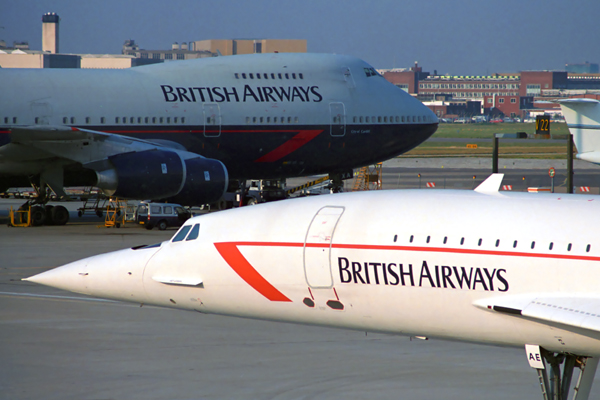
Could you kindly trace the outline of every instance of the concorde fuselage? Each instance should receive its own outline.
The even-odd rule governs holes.
[[[10,128],[29,126],[69,126],[151,140],[161,140],[205,157],[222,161],[227,167],[230,178],[279,178],[340,171],[384,160],[413,148],[432,134],[438,125],[436,116],[421,103],[387,81],[365,62],[354,57],[319,54],[263,54],[182,61],[118,70],[49,69],[45,70],[0,70],[3,86],[0,96],[0,146],[10,142]],[[15,167],[7,163],[4,171],[0,151],[0,174],[10,174]],[[30,160],[31,174],[45,163],[35,164]]]
[[[600,356],[600,332],[512,315],[492,306],[530,296],[534,306],[551,308],[562,298],[584,298],[597,303],[600,290],[600,242],[595,228],[600,224],[600,204],[595,196],[555,194],[486,194],[468,191],[426,191],[411,190],[338,194],[286,201],[193,217],[171,240],[158,245],[119,251],[85,259],[39,275],[29,280],[93,296],[217,314],[400,334],[443,338],[512,346],[534,343],[551,351]],[[600,314],[573,306],[569,312],[581,319],[582,325],[597,324]]]

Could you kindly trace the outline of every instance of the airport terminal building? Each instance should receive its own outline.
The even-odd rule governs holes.
[[[383,76],[389,81],[424,102],[440,117],[454,118],[479,115],[523,118],[536,112],[550,112],[554,109],[560,113],[560,108],[556,105],[545,103],[559,98],[576,97],[587,97],[600,98],[600,73],[570,73],[566,71],[523,71],[519,73],[503,74],[499,73],[488,76],[459,76],[439,75],[435,73],[423,72],[416,62],[414,67],[407,69],[380,70]]]
[[[128,68],[137,66],[171,61],[240,54],[307,52],[307,41],[302,39],[233,39],[205,40],[177,43],[173,43],[170,49],[164,49],[152,50],[142,49],[131,39],[125,41],[120,54],[60,54],[59,35],[60,17],[55,13],[47,13],[42,16],[42,50],[30,50],[28,42],[14,42],[12,48],[4,41],[0,40],[0,68],[79,68],[112,69]]]

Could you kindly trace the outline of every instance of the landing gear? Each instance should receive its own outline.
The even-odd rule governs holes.
[[[330,181],[330,187],[331,193],[340,193],[344,191],[344,185],[343,180],[349,179],[353,178],[353,170],[343,172],[333,173],[329,173]]]
[[[544,400],[567,400],[571,384],[574,369],[577,368],[581,370],[577,382],[573,389],[574,393],[573,400],[588,400],[599,359],[594,358],[569,354],[555,353],[550,352],[540,347],[540,353],[543,358],[545,366],[550,366],[549,375],[547,368],[536,368],[537,370]]]

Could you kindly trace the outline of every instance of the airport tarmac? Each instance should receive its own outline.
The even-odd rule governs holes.
[[[529,367],[523,349],[499,348],[434,340],[425,341],[403,337],[231,318],[88,299],[81,296],[25,282],[19,279],[82,257],[125,247],[168,239],[175,231],[148,231],[131,226],[120,228],[98,228],[92,223],[60,227],[20,228],[0,227],[0,253],[2,257],[0,288],[0,399],[7,399],[389,399],[540,398],[536,372]]]
[[[528,366],[524,349],[493,347],[431,339],[426,341],[404,337],[225,317],[96,300],[27,282],[20,279],[84,257],[122,248],[168,240],[176,230],[149,231],[130,223],[121,228],[97,228],[98,221],[83,219],[60,227],[14,228],[0,225],[0,393],[0,399],[187,399],[426,399],[542,399],[536,371]],[[600,379],[596,377],[592,398],[599,398]],[[1,208],[15,200],[0,200]],[[384,168],[405,168],[401,164]]]

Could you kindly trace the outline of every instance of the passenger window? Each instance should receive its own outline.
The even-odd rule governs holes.
[[[394,238],[394,242],[397,242],[397,235],[395,235]]]
[[[586,248],[586,252],[590,252],[591,248],[591,246],[589,243]]]
[[[253,73],[249,73],[249,77],[250,79],[254,79],[254,77]]]
[[[191,228],[193,226],[189,225],[185,225],[178,231],[174,237],[173,236],[172,242],[179,242],[183,240],[184,239]]]
[[[427,238],[426,243],[430,243],[430,236],[427,236]]]
[[[531,249],[534,249],[535,247],[535,241],[533,241],[532,240]]]
[[[495,245],[495,247],[499,247],[500,241],[501,240],[497,239]]]
[[[259,73],[256,74],[257,79],[261,79],[261,74]]]
[[[154,214],[162,214],[162,207],[160,206],[151,206],[151,213]]]
[[[301,73],[299,73],[299,79],[303,79],[303,74]]]
[[[195,224],[186,239],[186,241],[194,240],[198,237],[200,225],[199,224]]]
[[[246,74],[244,73],[242,73],[242,78],[245,79],[246,79]]]
[[[447,242],[447,237],[444,237],[443,244],[446,244]]]
[[[572,247],[572,245],[573,244],[569,243],[567,249],[567,251],[571,251]]]
[[[266,73],[263,74],[264,79],[268,79],[268,74]]]
[[[481,246],[482,244],[482,238],[480,238],[478,242],[478,246]]]
[[[294,73],[292,73],[292,78],[295,79],[296,79],[296,74]]]
[[[414,239],[414,235],[411,235],[410,238],[410,243],[412,243]]]
[[[239,74],[237,73],[234,74],[235,78],[235,79],[239,79]]]
[[[462,245],[464,245],[465,238],[463,237],[462,236],[460,243]]]
[[[549,250],[552,250],[553,248],[553,242],[550,242],[549,246]]]

